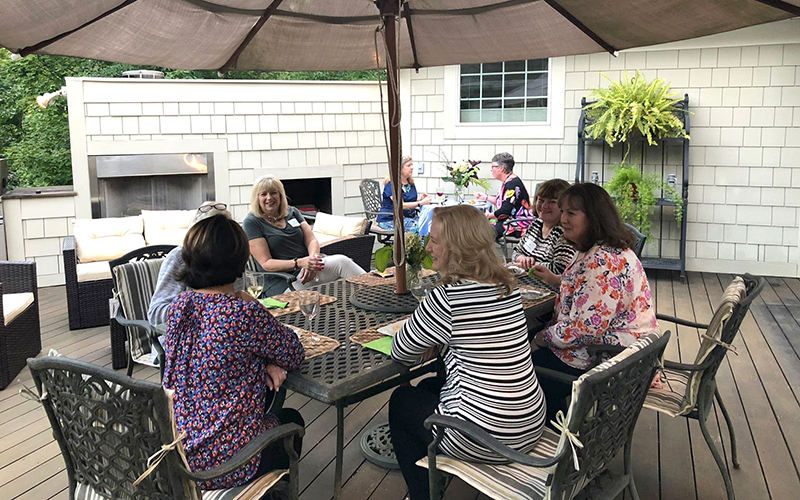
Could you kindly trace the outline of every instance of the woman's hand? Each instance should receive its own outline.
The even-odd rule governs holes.
[[[485,200],[487,197],[484,193],[480,192],[475,192],[474,195],[475,198],[479,200]]]
[[[556,287],[560,286],[561,279],[560,275],[556,275],[549,270],[546,266],[539,264],[533,266],[534,271],[534,275],[538,277],[543,281],[549,285]]]
[[[516,258],[515,264],[525,270],[528,270],[533,267],[536,263],[536,258],[529,256],[521,255]]]
[[[305,284],[311,281],[316,277],[317,273],[316,271],[303,268],[298,277],[301,283]]]
[[[547,346],[544,339],[544,330],[540,330],[535,336],[534,339],[534,343],[537,347],[542,348],[546,348]]]
[[[268,364],[266,368],[267,374],[267,386],[276,393],[279,390],[282,384],[285,380],[287,375],[287,371],[279,366],[274,364]]]
[[[307,256],[309,257],[297,258],[297,266],[301,269],[314,272],[323,270],[324,267],[321,258],[317,257]]]
[[[431,199],[428,194],[424,194],[420,200],[418,202],[419,206],[426,205],[431,203]]]

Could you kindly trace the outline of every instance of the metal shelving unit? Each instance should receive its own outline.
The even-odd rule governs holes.
[[[658,256],[641,258],[645,269],[664,269],[680,271],[681,278],[685,278],[686,246],[688,195],[689,177],[689,139],[679,138],[667,138],[659,140],[661,148],[661,178],[665,179],[667,147],[671,145],[682,147],[682,185],[681,194],[683,214],[680,224],[680,231],[679,258],[669,258],[663,257],[663,244],[665,229],[665,218],[664,207],[676,206],[672,200],[663,197],[658,199],[656,203],[659,213],[660,224],[658,232]],[[586,163],[586,145],[600,145],[602,154],[599,175],[601,185],[605,182],[606,158],[606,151],[610,149],[604,139],[593,139],[586,136],[585,130],[591,123],[586,116],[585,111],[587,105],[592,103],[583,98],[581,102],[581,113],[578,125],[578,146],[575,182],[584,182],[588,175],[588,167]],[[690,122],[688,110],[688,94],[684,94],[683,100],[677,101],[677,107],[684,111],[680,117],[683,121],[686,132],[690,134]],[[640,162],[640,169],[644,170],[646,149],[650,147],[644,137],[631,138],[631,143],[641,147]]]

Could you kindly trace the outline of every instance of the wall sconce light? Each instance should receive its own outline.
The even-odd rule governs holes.
[[[53,99],[59,96],[67,96],[67,90],[66,86],[62,86],[59,90],[41,95],[36,98],[37,104],[42,108],[46,108],[50,103]]]

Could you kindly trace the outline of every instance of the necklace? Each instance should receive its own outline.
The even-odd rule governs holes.
[[[264,218],[269,222],[273,224],[275,224],[279,222],[282,218],[281,216],[273,217],[267,214],[264,214]]]

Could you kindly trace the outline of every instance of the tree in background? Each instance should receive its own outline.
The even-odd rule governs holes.
[[[65,77],[120,77],[124,71],[139,69],[156,69],[164,72],[167,79],[220,79],[309,80],[376,80],[377,71],[315,72],[272,72],[248,71],[232,72],[220,77],[213,71],[192,71],[136,66],[79,58],[33,55],[12,62],[8,50],[0,48],[0,157],[5,157],[9,164],[9,188],[71,184],[72,179],[68,121],[66,99],[56,99],[44,110],[36,104],[36,96],[56,90],[65,85]]]

